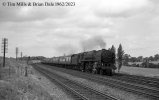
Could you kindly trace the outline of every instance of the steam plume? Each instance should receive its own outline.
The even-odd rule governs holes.
[[[58,51],[62,56],[63,54],[68,55],[73,54],[77,52],[77,47],[73,45],[69,44],[66,44],[59,46],[55,49],[57,49],[57,53]]]
[[[81,45],[83,49],[83,51],[90,50],[92,50],[100,47],[100,49],[105,49],[106,48],[106,44],[101,36],[96,36],[92,37],[86,40],[83,40],[81,43]]]

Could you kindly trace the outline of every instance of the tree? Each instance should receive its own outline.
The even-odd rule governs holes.
[[[153,56],[151,56],[147,59],[150,61],[153,61],[154,60]]]
[[[154,55],[154,59],[156,62],[159,58],[159,54],[155,54],[157,55]]]
[[[116,60],[116,50],[113,44],[112,47],[111,46],[110,51],[114,53],[113,56],[114,61],[113,62],[115,63],[114,67],[116,64],[115,62]],[[115,67],[115,68],[116,68],[117,67]]]
[[[138,58],[137,56],[137,61],[140,62],[144,61],[143,60],[143,56],[139,56]]]
[[[123,57],[124,62],[123,60],[123,65],[128,65],[128,63],[130,59],[131,56],[129,54],[124,54]]]
[[[114,45],[113,44],[110,50],[111,51],[114,53],[116,52]]]
[[[116,50],[113,44],[110,50],[111,51],[116,55]],[[116,59],[116,56],[115,57]]]
[[[122,45],[120,43],[118,50],[118,55],[117,53],[118,61],[118,72],[119,72],[122,66],[122,63],[124,52],[122,48]]]
[[[132,62],[137,62],[137,58],[135,57],[131,57],[130,60]]]

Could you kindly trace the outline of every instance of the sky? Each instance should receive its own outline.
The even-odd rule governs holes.
[[[65,55],[86,51],[93,50],[98,50],[103,48],[107,49],[114,45],[117,50],[121,42],[124,52],[133,56],[142,56],[146,57],[148,56],[152,56],[159,53],[159,4],[159,0],[0,0],[0,38],[8,38],[8,52],[6,55],[9,57],[15,57],[15,48],[18,47],[19,48],[19,52],[23,52],[23,56],[42,56],[49,57]],[[47,2],[75,2],[75,6],[18,6],[11,6],[3,5],[4,2],[20,2],[18,1],[29,2],[38,2],[42,3]],[[0,56],[2,56],[1,52]]]

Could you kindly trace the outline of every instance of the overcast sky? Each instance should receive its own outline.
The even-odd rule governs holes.
[[[23,55],[38,56],[44,56],[49,57],[61,55],[65,54],[76,53],[86,50],[105,48],[107,49],[114,45],[117,49],[120,43],[121,43],[123,47],[124,51],[132,56],[150,56],[159,53],[159,0],[66,0],[68,1],[75,2],[77,6],[67,7],[54,7],[56,6],[48,7],[7,7],[2,6],[2,3],[8,1],[16,2],[17,0],[0,0],[0,38],[6,37],[9,41],[8,50],[7,56],[15,57],[15,47],[19,47],[19,52],[23,51]],[[19,0],[20,1],[40,1],[38,2],[47,1],[54,2],[54,0]],[[58,1],[67,1],[65,0],[55,0]]]

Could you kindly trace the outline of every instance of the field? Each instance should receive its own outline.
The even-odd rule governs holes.
[[[159,78],[159,69],[157,68],[146,68],[132,67],[126,66],[122,66],[121,70],[119,71],[122,73],[126,73],[134,75],[140,75],[144,76],[153,77]]]

